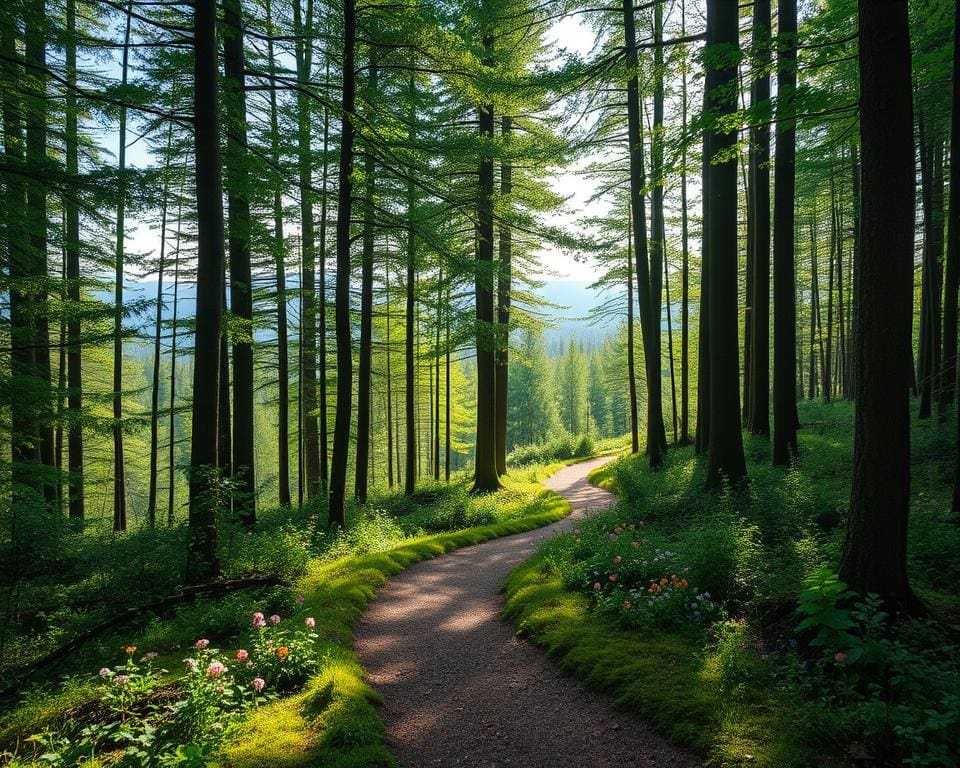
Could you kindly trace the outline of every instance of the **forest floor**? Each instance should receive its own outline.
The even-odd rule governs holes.
[[[560,672],[541,651],[516,636],[513,628],[499,617],[504,603],[500,588],[509,573],[535,551],[539,540],[570,528],[588,512],[606,508],[616,501],[611,493],[588,484],[587,475],[613,457],[603,457],[568,466],[544,481],[545,486],[569,500],[573,515],[550,526],[472,546],[411,567],[389,581],[369,607],[357,629],[356,650],[367,673],[367,680],[383,697],[382,715],[386,726],[389,747],[403,765],[420,766],[598,766],[695,766],[701,763],[689,753],[680,750],[630,714],[615,709],[609,697],[583,689],[576,681]]]

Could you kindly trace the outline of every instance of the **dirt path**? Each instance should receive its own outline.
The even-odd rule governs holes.
[[[535,768],[668,767],[686,768],[701,765],[696,759],[670,745],[634,716],[615,710],[607,698],[581,688],[576,681],[561,674],[540,650],[516,637],[512,627],[499,618],[503,600],[499,589],[510,570],[530,556],[540,540],[572,526],[586,511],[607,507],[615,497],[586,483],[587,473],[610,459],[597,458],[564,468],[546,481],[545,485],[570,500],[574,515],[550,526],[469,547],[413,566],[391,579],[368,609],[358,629],[356,647],[371,684],[384,696],[383,714],[391,750],[406,768],[462,766]]]

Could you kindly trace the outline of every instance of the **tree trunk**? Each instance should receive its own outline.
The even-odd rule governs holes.
[[[320,482],[325,492],[328,488],[329,476],[328,413],[327,345],[327,321],[326,317],[327,297],[327,282],[326,271],[327,249],[326,241],[328,201],[328,182],[329,166],[328,157],[329,135],[329,109],[325,104],[324,109],[322,183],[320,220],[318,314],[319,329],[318,344],[319,372],[319,441]],[[329,55],[325,65],[326,81],[330,80]]]
[[[416,408],[415,396],[416,382],[415,338],[416,284],[417,277],[415,220],[416,208],[415,186],[411,178],[407,184],[407,220],[408,232],[406,261],[405,310],[405,437],[404,492],[408,496],[414,493],[416,485],[416,457],[417,453]],[[409,143],[413,145],[415,138],[415,110],[416,86],[414,77],[411,73],[408,83],[409,105],[408,111]]]
[[[83,519],[85,514],[84,492],[83,457],[84,448],[82,419],[83,407],[81,324],[78,312],[80,304],[80,229],[79,202],[73,193],[68,192],[64,199],[66,222],[66,255],[67,298],[73,309],[67,321],[68,445],[68,480],[69,516],[73,519]],[[67,0],[66,13],[67,31],[66,72],[67,78],[65,148],[67,177],[75,180],[79,174],[78,121],[76,44],[76,0]]]
[[[788,101],[796,90],[797,0],[781,0],[778,9],[779,20],[778,87],[778,98],[785,101],[778,103],[775,130],[776,158],[774,174],[773,274],[774,335],[774,373],[773,377],[774,421],[773,466],[787,465],[797,452],[796,327],[795,265],[794,261],[796,120]]]
[[[217,479],[221,330],[224,252],[222,189],[219,138],[216,0],[198,0],[195,4],[195,100],[194,104],[197,213],[197,285],[191,452],[189,531],[186,582],[194,584],[211,580],[219,575],[217,547],[218,517]]]
[[[392,489],[394,485],[394,469],[393,452],[394,440],[393,417],[393,407],[391,350],[392,344],[391,321],[392,309],[390,287],[390,274],[389,251],[386,251],[384,268],[385,280],[386,334],[385,348],[386,366],[386,416],[387,438],[387,469],[388,487]]]
[[[506,474],[507,414],[510,305],[511,279],[512,232],[509,223],[501,223],[500,228],[497,300],[496,415],[496,460],[498,474]],[[508,202],[512,193],[512,166],[510,160],[506,158],[501,165],[501,197]],[[512,117],[502,116],[502,132],[505,142],[509,141],[512,124]]]
[[[765,124],[751,128],[750,159],[750,194],[752,198],[751,238],[753,277],[751,312],[751,374],[750,395],[751,399],[749,429],[753,435],[769,436],[770,430],[770,172],[770,128]],[[769,73],[771,28],[770,0],[754,0],[753,43],[758,64],[761,68],[760,76],[753,81],[751,99],[754,106],[770,101],[770,77]]]
[[[695,449],[698,455],[708,453],[710,425],[710,385],[709,342],[710,333],[709,312],[710,297],[709,282],[710,243],[708,233],[711,212],[709,203],[711,184],[711,166],[712,152],[710,131],[705,129],[703,134],[702,161],[701,283],[700,288],[698,359],[697,420],[696,424]],[[704,112],[708,107],[708,93],[714,86],[714,75],[712,69],[706,68],[705,77]]]
[[[709,483],[715,487],[725,482],[736,484],[746,476],[742,439],[739,394],[737,276],[738,250],[737,189],[737,163],[732,154],[727,160],[711,165],[708,204],[710,213],[707,234],[709,242],[709,283],[710,287],[709,320],[711,328],[709,345],[710,389]],[[738,7],[723,0],[707,0],[707,46],[722,46],[728,49],[738,48]],[[737,77],[736,63],[719,68],[711,62],[707,65],[714,70],[708,100],[719,121],[736,110],[736,92],[731,88]],[[723,132],[711,125],[711,152],[728,155],[736,140],[736,131]]]
[[[957,376],[958,288],[960,284],[960,78],[957,74],[960,70],[960,3],[955,10],[954,40],[954,57],[951,110],[949,182],[950,195],[947,228],[947,245],[943,310],[943,347],[942,358],[943,364],[939,404],[941,413],[953,405],[956,394]],[[954,498],[954,511],[960,510],[960,472],[956,474]]]
[[[372,146],[368,143],[364,148],[363,157],[364,203],[362,235],[361,274],[360,291],[361,301],[357,401],[357,421],[355,475],[355,496],[361,504],[366,503],[368,492],[368,466],[370,459],[372,339],[374,230],[375,163],[372,153]],[[367,103],[371,105],[378,96],[377,67],[371,64],[367,77]]]
[[[628,218],[627,267],[627,361],[629,388],[629,398],[631,441],[631,451],[634,455],[639,452],[639,434],[637,393],[635,359],[634,298],[633,281],[632,220]]]
[[[855,417],[853,486],[846,538],[841,559],[840,575],[856,592],[880,594],[889,609],[916,610],[920,606],[908,583],[906,567],[907,526],[910,498],[910,425],[908,391],[911,354],[914,217],[914,173],[911,65],[907,2],[876,3],[871,0],[859,0],[859,35],[861,94],[861,138],[863,157],[861,272],[856,289],[861,317],[855,357],[858,373],[857,405]]]
[[[253,311],[250,237],[251,233],[247,139],[243,21],[240,0],[223,0],[225,31],[224,40],[224,62],[226,98],[227,140],[225,156],[227,184],[229,257],[230,269],[230,310],[237,324],[232,336],[232,392],[233,396],[232,421],[232,465],[234,485],[234,509],[240,521],[249,527],[256,519],[254,429],[254,388]]]
[[[176,246],[174,256],[174,273],[172,307],[171,332],[169,416],[168,430],[169,434],[168,449],[168,492],[167,525],[173,526],[175,517],[176,441],[176,375],[177,349],[180,248],[181,237],[183,197],[182,187],[178,204]]]
[[[680,445],[687,445],[690,441],[689,408],[689,235],[687,201],[687,143],[683,141],[681,149],[681,167],[680,172],[682,269],[681,324],[681,398]],[[681,73],[682,82],[681,99],[681,129],[685,134],[687,127],[687,119],[688,105],[686,60],[684,60]],[[681,37],[686,37],[686,28],[685,24],[686,10],[685,0],[681,0]]]
[[[336,234],[336,265],[335,316],[337,356],[337,394],[330,484],[329,525],[343,527],[345,523],[346,478],[351,424],[352,380],[352,361],[350,313],[350,280],[351,268],[350,229],[352,206],[352,176],[354,156],[356,79],[355,68],[355,46],[357,21],[355,0],[344,0],[343,55],[343,79],[341,113],[341,136]]]

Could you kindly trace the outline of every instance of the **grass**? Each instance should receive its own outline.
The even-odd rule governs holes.
[[[750,484],[745,491],[706,492],[705,462],[689,448],[671,450],[661,471],[650,472],[644,456],[628,457],[592,471],[590,481],[620,494],[620,504],[581,523],[582,534],[554,537],[507,579],[507,616],[520,631],[545,649],[560,667],[590,686],[609,692],[619,704],[637,713],[678,744],[697,750],[718,768],[749,765],[789,768],[846,765],[850,751],[864,751],[875,759],[917,765],[952,765],[942,756],[957,748],[960,716],[960,664],[951,656],[960,623],[960,527],[950,511],[955,424],[933,420],[915,423],[913,435],[913,481],[908,568],[915,588],[930,608],[934,620],[884,628],[885,659],[848,671],[794,633],[796,601],[805,577],[819,566],[836,566],[842,544],[852,469],[852,404],[801,404],[801,456],[789,472],[770,467],[768,441],[745,437]],[[707,622],[667,623],[659,613],[655,624],[636,610],[657,570],[688,575],[690,586],[711,593],[721,614]],[[637,527],[613,542],[611,532],[629,522]],[[606,581],[608,572],[619,577],[613,586]],[[655,566],[656,553],[670,553]]]
[[[390,576],[412,564],[458,548],[549,524],[569,514],[568,502],[541,487],[538,481],[571,461],[512,470],[500,492],[484,496],[471,496],[467,479],[422,487],[412,501],[399,494],[381,494],[364,509],[352,509],[347,531],[330,534],[311,525],[311,514],[299,513],[297,523],[275,524],[268,517],[265,529],[251,537],[270,547],[294,546],[301,550],[292,557],[305,563],[290,587],[250,591],[188,605],[165,617],[150,617],[86,644],[46,680],[30,688],[19,703],[0,715],[0,750],[14,751],[28,737],[81,715],[97,695],[94,671],[119,659],[121,646],[132,643],[143,651],[159,650],[158,666],[178,671],[168,678],[174,683],[183,667],[181,661],[197,637],[208,637],[213,644],[229,650],[247,630],[251,611],[280,612],[298,592],[305,597],[304,608],[315,614],[324,662],[320,672],[299,692],[255,709],[226,743],[218,763],[222,766],[390,766],[395,764],[383,743],[383,727],[375,708],[378,696],[364,683],[362,668],[352,649],[352,628],[368,602]]]

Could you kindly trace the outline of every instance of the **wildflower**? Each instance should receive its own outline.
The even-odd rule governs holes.
[[[196,660],[192,658],[184,659],[184,663],[187,668],[189,672],[196,672],[198,668],[198,664]]]
[[[256,692],[261,692],[265,686],[265,682],[263,678],[257,677],[251,682],[253,687]]]
[[[610,533],[608,537],[611,542],[613,542],[617,541],[618,537],[615,533]]]
[[[577,529],[574,529],[574,533],[578,535],[582,534],[581,533],[581,531],[578,527]]]
[[[206,649],[209,645],[209,640],[204,638],[203,638],[196,641],[195,646],[198,649]]]
[[[136,651],[137,650],[137,646],[133,645],[129,645],[125,647],[125,651],[128,656],[132,656]]]
[[[111,669],[104,667],[99,670],[99,677],[106,679],[112,675]]]
[[[159,656],[156,652],[148,652],[141,658],[141,662],[149,662],[153,660]]]
[[[249,656],[248,652],[244,649],[237,650],[236,657],[235,657],[237,661],[245,661]]]
[[[275,614],[270,616],[269,621],[274,625],[278,625],[281,621],[281,617]]]
[[[628,527],[629,530],[635,530],[636,527],[635,524],[629,524]]]
[[[611,574],[607,577],[611,583],[615,583],[617,581],[617,577],[616,574]]]
[[[620,561],[624,559],[618,555],[613,559],[613,564],[616,565],[620,565]]]
[[[303,604],[303,603],[305,599],[303,595],[302,594],[298,594],[295,599],[296,603],[299,605]]]
[[[121,674],[116,676],[113,680],[115,684],[123,685],[129,683],[129,677]]]
[[[281,660],[285,660],[289,654],[289,650],[287,646],[280,646],[276,651],[278,656]]]
[[[663,577],[665,578],[661,578],[660,582],[660,586],[665,586],[669,583],[667,578]]]
[[[623,603],[623,609],[625,610],[629,610],[632,608],[632,604],[630,600],[624,600]]]
[[[215,678],[219,677],[226,672],[226,668],[224,664],[218,661],[214,661],[209,664],[207,668],[207,676],[211,678]]]
[[[685,588],[689,585],[688,579],[684,578],[680,580],[680,585]]]
[[[845,653],[841,652],[837,652],[834,656],[835,662],[841,663],[846,660],[847,657]]]
[[[593,585],[593,589],[595,590],[599,590],[601,589],[601,585],[600,582],[595,582]]]
[[[635,541],[636,542],[632,542],[632,545],[634,549],[638,549],[640,545],[640,543]]]
[[[254,612],[252,620],[252,627],[257,628],[262,628],[266,626],[266,622],[263,613],[259,612]]]
[[[574,542],[579,544],[581,541],[582,540],[578,537],[574,540],[576,541]]]
[[[307,627],[310,628],[314,628],[316,623],[314,618],[312,617],[307,617],[304,622]]]

